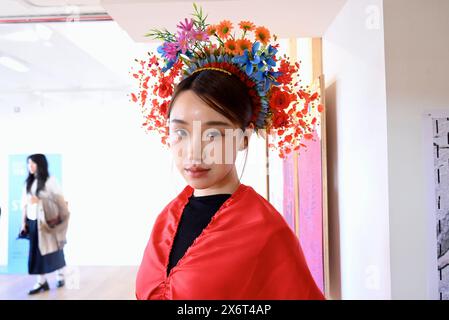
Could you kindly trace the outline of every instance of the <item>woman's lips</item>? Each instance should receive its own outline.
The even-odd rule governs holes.
[[[194,178],[198,178],[206,176],[210,169],[200,168],[185,168],[184,170],[189,177]]]

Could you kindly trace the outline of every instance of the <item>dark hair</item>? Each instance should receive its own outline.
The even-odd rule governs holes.
[[[45,183],[49,177],[48,166],[48,162],[46,157],[42,154],[34,154],[27,157],[27,161],[32,160],[37,166],[36,175],[29,173],[26,182],[26,189],[27,193],[30,193],[31,187],[37,176],[37,183],[36,196],[42,189],[43,191],[45,187]]]
[[[167,116],[169,118],[172,107],[178,95],[184,91],[191,90],[201,98],[206,103],[216,111],[228,118],[232,122],[238,125],[242,130],[246,129],[250,122],[252,114],[251,100],[248,89],[244,83],[237,77],[233,75],[229,75],[223,72],[214,70],[202,70],[191,75],[180,82],[177,86],[172,97]]]

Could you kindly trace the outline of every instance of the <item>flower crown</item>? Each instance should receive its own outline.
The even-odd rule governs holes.
[[[278,151],[281,158],[291,152],[307,146],[300,142],[304,139],[312,139],[318,117],[313,116],[312,108],[316,108],[318,112],[322,112],[322,104],[316,105],[319,97],[318,93],[311,93],[309,89],[299,85],[299,63],[291,64],[287,56],[277,57],[279,44],[275,35],[271,36],[270,31],[262,26],[256,27],[251,21],[241,21],[238,25],[242,34],[239,38],[233,31],[234,27],[230,21],[225,20],[216,25],[207,24],[201,8],[194,4],[193,19],[186,19],[177,25],[177,35],[165,30],[152,29],[146,36],[163,41],[157,50],[158,55],[148,52],[149,57],[144,60],[136,60],[139,70],[132,70],[132,76],[138,80],[139,90],[130,94],[132,101],[139,104],[145,119],[143,126],[148,130],[160,133],[162,143],[166,144],[168,136],[167,112],[176,84],[186,77],[203,70],[214,70],[235,76],[247,86],[252,106],[252,114],[251,121],[254,125],[256,133],[260,130],[266,130],[273,138],[273,142],[269,143],[269,147]],[[272,37],[274,40],[273,44],[268,43]]]

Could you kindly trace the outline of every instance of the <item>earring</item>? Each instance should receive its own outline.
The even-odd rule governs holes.
[[[248,143],[248,139],[245,135],[243,145],[242,147],[242,144],[240,144],[239,149],[239,151],[241,151],[247,148]]]

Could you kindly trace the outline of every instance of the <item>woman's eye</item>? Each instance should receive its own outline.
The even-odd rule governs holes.
[[[209,132],[206,136],[208,140],[212,141],[216,138],[221,136],[221,133],[219,132]]]
[[[171,131],[170,136],[172,141],[174,142],[178,142],[182,140],[188,135],[186,130],[182,129],[175,129]]]
[[[175,130],[175,134],[180,137],[182,138],[186,136],[187,136],[187,132],[185,130],[181,129],[177,130]]]

